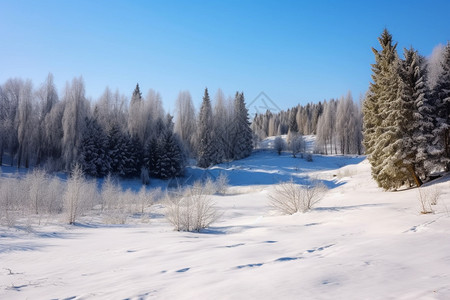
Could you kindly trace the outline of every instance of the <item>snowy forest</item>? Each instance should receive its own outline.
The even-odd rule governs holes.
[[[164,111],[160,93],[150,89],[144,98],[137,83],[130,100],[118,91],[112,92],[108,87],[97,101],[87,100],[83,78],[75,78],[67,84],[62,95],[58,95],[52,74],[36,89],[30,80],[13,78],[0,85],[0,164],[22,167],[36,166],[51,171],[69,171],[78,163],[85,174],[94,177],[103,177],[109,174],[125,177],[141,177],[144,183],[149,183],[150,177],[165,179],[181,176],[189,159],[194,158],[199,167],[206,168],[224,162],[247,157],[263,138],[287,134],[288,148],[302,148],[304,135],[316,135],[314,151],[321,154],[366,154],[372,166],[373,177],[382,188],[391,189],[406,185],[420,185],[434,177],[441,171],[448,171],[450,166],[450,44],[436,48],[431,57],[425,58],[412,48],[404,50],[403,59],[399,56],[391,35],[386,29],[379,39],[382,50],[373,49],[376,62],[372,66],[373,75],[369,90],[361,100],[355,102],[350,92],[339,99],[301,105],[276,113],[269,111],[249,117],[243,92],[236,92],[235,97],[228,97],[219,89],[211,101],[208,89],[205,89],[202,104],[197,113],[189,91],[181,91],[176,100],[174,117]]]
[[[259,140],[272,136],[288,135],[288,143],[293,137],[300,138],[305,135],[315,135],[316,139],[314,152],[322,154],[363,154],[362,139],[362,116],[360,105],[354,102],[350,91],[346,97],[341,97],[339,100],[331,99],[327,101],[315,103],[309,103],[305,106],[299,105],[290,109],[276,113],[268,111],[264,114],[256,115],[251,126],[253,131]]]
[[[16,78],[7,80],[0,88],[0,166],[7,162],[2,161],[8,159],[8,164],[12,166],[25,167],[36,166],[51,171],[70,171],[77,163],[86,175],[100,178],[109,174],[125,177],[141,177],[144,183],[149,183],[149,177],[166,179],[181,176],[188,158],[196,158],[199,166],[205,168],[224,161],[242,158],[250,155],[253,146],[249,118],[243,93],[236,93],[235,98],[226,98],[220,89],[217,93],[213,108],[207,88],[205,90],[200,112],[196,113],[189,91],[181,91],[176,101],[176,118],[164,112],[161,96],[151,89],[144,100],[138,83],[129,102],[126,96],[106,88],[102,96],[95,103],[86,98],[83,78],[75,78],[65,87],[64,94],[60,97],[54,84],[53,76],[49,74],[48,78],[38,89],[34,89],[31,81]]]
[[[403,51],[403,58],[398,57],[397,46],[388,30],[384,30],[379,39],[381,50],[372,49],[375,55],[376,62],[372,66],[372,82],[363,104],[364,145],[368,159],[372,166],[372,176],[383,189],[394,189],[404,186],[421,186],[423,182],[430,180],[440,172],[448,172],[450,168],[450,42],[445,46],[437,47],[429,59],[424,58],[412,47]]]

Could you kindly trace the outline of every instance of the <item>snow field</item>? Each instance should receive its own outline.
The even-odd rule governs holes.
[[[370,177],[370,164],[360,158],[315,156],[311,163],[285,156],[261,151],[246,159],[214,168],[209,172],[228,172],[231,186],[226,196],[212,196],[223,217],[202,233],[175,232],[163,217],[164,207],[160,202],[152,207],[153,217],[148,224],[109,225],[82,223],[76,226],[49,225],[35,228],[34,233],[13,228],[0,227],[0,299],[263,299],[450,299],[450,212],[450,182],[444,179],[432,186],[441,189],[442,195],[432,214],[421,215],[416,189],[393,192],[383,192]],[[316,208],[307,213],[281,216],[269,208],[267,194],[274,191],[275,186],[268,181],[278,182],[292,176],[299,183],[315,178],[323,180],[330,189]],[[189,172],[201,172],[195,168]]]

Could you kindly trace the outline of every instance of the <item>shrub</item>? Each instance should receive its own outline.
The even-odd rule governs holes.
[[[274,148],[277,152],[279,156],[280,155],[282,151],[286,148],[286,146],[285,142],[281,136],[277,136],[274,141]]]
[[[183,231],[198,232],[207,227],[219,218],[219,215],[215,206],[205,188],[205,185],[200,182],[196,182],[192,187],[187,188],[183,191],[179,190],[179,191],[167,196],[165,203],[166,207],[165,215],[167,220],[174,226],[174,230]]]
[[[418,187],[418,198],[420,205],[421,208],[420,213],[423,214],[428,214],[433,212],[433,210],[431,206],[437,204],[441,194],[441,192],[438,188],[434,187],[433,188],[429,187],[429,188],[420,187],[419,189]]]
[[[290,215],[299,212],[306,212],[313,208],[318,203],[322,200],[327,189],[323,183],[316,182],[310,186],[302,186],[297,184],[292,180],[280,184],[275,188],[275,192],[269,194],[269,198],[270,200],[269,205],[276,210],[283,214],[288,214]]]
[[[227,191],[229,186],[229,179],[226,173],[222,172],[221,172],[215,182],[216,186],[216,189],[217,193],[222,195],[226,194]]]
[[[304,152],[305,152],[305,142],[302,135],[298,134],[290,134],[289,143],[289,147],[291,151],[294,158],[295,158],[297,154]]]
[[[69,224],[74,224],[77,218],[83,214],[83,213],[92,208],[97,193],[95,181],[90,182],[92,183],[87,183],[85,179],[80,165],[76,164],[73,169],[70,177],[67,182],[67,187],[63,197],[64,203],[64,210],[66,217],[65,221]]]

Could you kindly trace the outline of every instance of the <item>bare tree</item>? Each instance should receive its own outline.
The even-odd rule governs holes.
[[[174,127],[174,132],[178,134],[184,145],[188,150],[191,155],[195,153],[195,146],[196,124],[196,115],[194,106],[189,91],[181,91],[178,95],[175,106],[176,106],[176,117]]]
[[[67,188],[63,196],[64,200],[64,209],[66,216],[66,220],[68,224],[74,224],[76,220],[82,213],[88,209],[88,203],[85,197],[90,196],[83,193],[85,188],[86,183],[83,174],[81,167],[77,163],[72,170],[71,175],[67,182]]]
[[[34,132],[37,132],[38,125],[35,121],[37,115],[32,113],[33,109],[33,89],[31,81],[29,80],[25,82],[20,91],[19,98],[19,104],[17,113],[16,118],[17,127],[18,149],[18,166],[20,167],[24,159],[25,162],[24,164],[27,169],[29,166],[30,160],[30,156],[32,152],[33,142],[34,136]]]
[[[204,186],[201,182],[197,182],[191,187],[187,188],[183,191],[179,191],[171,196],[168,196],[165,202],[166,208],[166,219],[173,225],[175,230],[180,231],[193,231],[198,232],[208,227],[220,217],[214,202],[213,203]]]
[[[37,98],[39,101],[38,128],[37,129],[38,133],[36,145],[36,154],[37,158],[36,163],[37,165],[41,164],[42,159],[52,155],[52,142],[50,137],[53,133],[48,134],[46,131],[46,120],[50,118],[51,112],[55,106],[58,102],[58,96],[53,80],[53,75],[49,73],[46,80],[37,91],[36,94]],[[62,127],[60,123],[58,127]],[[59,139],[62,137],[60,135]]]
[[[281,152],[286,149],[286,144],[282,137],[281,136],[277,136],[274,141],[274,149],[277,151],[278,155],[281,155]]]
[[[304,153],[306,149],[305,148],[305,142],[302,135],[298,133],[293,133],[289,132],[288,136],[289,144],[289,148],[291,151],[294,158],[295,158],[298,153]]]
[[[290,215],[299,212],[306,212],[313,208],[318,203],[322,200],[326,191],[326,186],[321,183],[316,182],[310,186],[302,186],[297,184],[291,179],[290,181],[282,183],[276,186],[275,191],[269,194],[269,205],[276,210],[283,214],[288,214]]]
[[[70,169],[71,165],[78,159],[78,151],[81,140],[81,136],[84,131],[85,121],[89,111],[89,103],[85,97],[85,90],[83,80],[80,76],[80,78],[74,78],[71,85],[67,84],[66,86],[64,100],[65,104],[63,116],[62,120],[63,130],[62,152],[66,170]]]

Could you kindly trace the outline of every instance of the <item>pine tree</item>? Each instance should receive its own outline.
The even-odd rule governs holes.
[[[408,179],[408,172],[402,161],[398,151],[402,147],[401,130],[407,120],[411,121],[411,116],[402,115],[402,100],[399,96],[399,84],[400,80],[399,71],[399,59],[397,55],[396,48],[397,44],[393,44],[392,39],[392,35],[385,29],[379,39],[378,39],[382,48],[380,52],[372,47],[375,56],[376,62],[372,67],[373,75],[368,94],[364,102],[363,113],[364,111],[364,143],[369,161],[372,166],[372,175],[379,185],[386,189],[396,188],[407,183]]]
[[[252,133],[250,126],[249,120],[248,111],[245,105],[245,101],[243,93],[239,93],[237,92],[235,97],[234,108],[234,113],[233,130],[232,134],[233,138],[233,159],[241,159],[249,156],[253,150]]]
[[[86,118],[86,126],[83,134],[80,148],[79,164],[85,174],[95,177],[101,177],[106,175],[110,170],[110,161],[109,157],[106,153],[108,144],[106,135],[95,118]]]
[[[158,171],[158,177],[165,179],[171,178],[182,175],[184,168],[184,153],[181,140],[174,134],[173,130],[173,126],[172,117],[169,115],[167,115],[167,126],[165,132],[161,136],[159,140],[158,146],[160,155],[157,165]]]
[[[158,161],[159,154],[158,150],[158,141],[156,137],[152,137],[147,143],[144,151],[143,158],[143,165],[148,171],[152,177],[158,177],[157,165]]]
[[[424,60],[413,48],[404,50],[404,60],[401,65],[400,76],[401,74],[400,95],[403,101],[403,109],[408,108],[412,110],[411,115],[411,120],[406,120],[403,130],[403,138],[402,153],[403,161],[407,166],[418,187],[422,184],[422,180],[426,180],[429,174],[428,169],[426,165],[430,157],[429,146],[433,138],[432,134],[433,126],[433,118],[434,110],[432,106],[429,102],[429,94],[425,84],[426,74]],[[404,115],[408,115],[411,113],[405,112]]]
[[[435,138],[432,146],[433,162],[448,171],[450,170],[450,41],[444,49],[444,57],[441,65],[442,69],[441,73],[440,73],[436,84],[432,92],[432,96],[436,110],[435,127],[433,134]]]
[[[212,111],[211,104],[207,87],[205,90],[201,108],[200,111],[198,125],[198,142],[197,165],[203,168],[207,168],[215,163],[214,154],[215,147],[212,135],[213,122],[212,119]]]
[[[292,133],[296,133],[298,132],[297,117],[297,108],[295,107],[291,109],[289,113],[289,131]]]
[[[129,168],[131,172],[129,176],[133,177],[135,176],[139,176],[140,174],[141,167],[143,166],[143,159],[144,151],[142,145],[142,144],[137,136],[133,137],[129,136],[130,142],[129,148],[130,158],[130,164]]]

